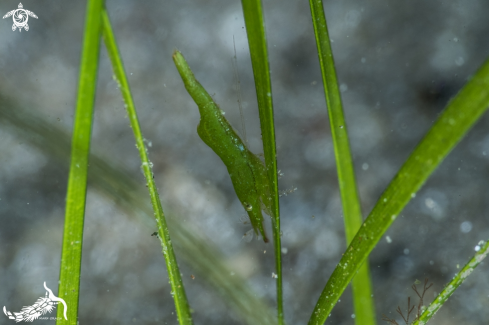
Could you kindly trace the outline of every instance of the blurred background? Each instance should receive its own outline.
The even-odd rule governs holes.
[[[181,51],[201,83],[211,93],[237,131],[241,131],[233,67],[233,42],[235,38],[248,143],[253,153],[262,153],[255,90],[240,1],[219,0],[141,1],[107,0],[107,5],[127,73],[157,181],[196,324],[273,324],[275,297],[273,246],[257,240],[247,243],[241,238],[251,227],[243,223],[244,211],[234,192],[224,164],[196,135],[199,112],[184,87],[170,56],[175,48]],[[364,217],[444,107],[489,55],[487,0],[327,1],[325,8],[340,83]],[[44,295],[43,281],[57,294],[70,144],[86,5],[85,1],[25,0],[22,5],[40,18],[28,20],[30,31],[12,32],[12,18],[0,20],[0,285],[0,305],[15,313]],[[288,324],[306,324],[325,284],[346,247],[332,143],[308,1],[263,0],[273,89],[279,169],[284,173],[279,182],[279,190],[298,189],[281,199],[285,319]],[[150,235],[156,228],[131,128],[102,43],[94,121],[90,175],[85,222],[79,324],[178,324],[159,241]],[[434,282],[425,300],[428,304],[474,253],[475,244],[489,238],[489,134],[489,117],[486,113],[425,184],[371,253],[370,262],[378,323],[383,313],[395,319],[397,306],[405,307],[407,296],[416,297],[410,286],[418,279]],[[484,263],[470,276],[432,320],[432,324],[486,324],[489,317],[488,261]],[[326,324],[354,324],[351,291],[348,287]],[[18,7],[17,1],[0,2],[0,16]],[[55,321],[36,321],[50,325]]]

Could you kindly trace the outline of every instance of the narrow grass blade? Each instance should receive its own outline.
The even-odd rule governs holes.
[[[251,325],[257,324],[270,325],[276,324],[275,310],[271,309],[263,299],[258,298],[255,292],[250,288],[245,279],[237,274],[232,274],[232,270],[226,267],[226,259],[218,248],[214,246],[207,238],[201,238],[201,233],[193,231],[180,222],[181,218],[176,216],[167,220],[172,231],[173,242],[180,259],[190,267],[196,274],[200,274],[199,282],[209,283],[211,288],[220,294],[224,303],[245,323]],[[149,234],[154,228],[155,224],[154,213],[151,204],[147,199],[146,189],[140,183],[129,176],[131,172],[117,167],[107,158],[92,154],[89,159],[90,163],[90,168],[88,176],[88,183],[111,202],[116,202],[132,216],[139,218],[139,221],[148,227],[148,241],[152,239]],[[15,134],[47,156],[63,165],[69,160],[70,148],[69,135],[60,128],[58,124],[50,122],[38,113],[43,109],[31,110],[25,110],[20,107],[0,93],[0,121],[2,129]]]
[[[272,224],[274,243],[275,263],[276,261],[277,304],[278,320],[280,325],[284,323],[282,278],[280,222],[277,165],[273,106],[266,37],[265,26],[262,7],[261,0],[242,0],[242,4],[254,76],[260,120],[265,161],[270,187],[272,206]]]
[[[488,59],[472,78],[452,100],[401,168],[382,195],[347,249],[322,292],[309,321],[310,324],[323,324],[346,287],[382,236],[405,206],[453,148],[486,110],[489,105],[489,61]]]
[[[488,255],[489,251],[489,241],[485,242],[481,240],[476,247],[477,252],[474,256],[450,282],[446,286],[443,290],[421,315],[419,320],[417,320],[411,325],[425,325],[435,314],[454,292],[473,271],[482,261]]]
[[[310,6],[323,82],[329,117],[335,153],[345,226],[347,245],[349,245],[362,224],[361,208],[355,179],[354,168],[350,150],[347,128],[344,117],[340,93],[337,80],[333,56],[323,6],[322,0],[310,0]],[[372,296],[372,286],[369,271],[368,261],[366,260],[352,281],[355,318],[355,323],[359,325],[375,325],[375,310]]]
[[[158,232],[167,269],[178,318],[179,324],[193,324],[189,306],[170,236],[169,230],[167,225],[154,179],[152,171],[152,164],[148,158],[145,146],[136,111],[130,91],[123,65],[117,46],[108,15],[105,8],[102,13],[102,19],[103,35],[105,43],[112,65],[116,79],[119,84],[128,114],[129,120],[135,136],[136,144],[142,163],[142,168],[147,184],[158,227]]]
[[[100,31],[100,16],[103,5],[103,0],[89,0],[87,6],[84,35],[79,78],[78,95],[75,116],[71,152],[71,158],[67,192],[65,219],[58,294],[60,298],[64,299],[68,307],[67,311],[60,307],[57,311],[57,324],[77,324],[81,263],[84,217],[86,201],[87,176],[94,103],[99,55]]]

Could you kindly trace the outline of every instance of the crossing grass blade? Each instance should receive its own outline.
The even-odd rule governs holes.
[[[463,282],[483,260],[488,255],[489,251],[489,241],[480,241],[477,246],[477,251],[473,258],[463,267],[461,271],[457,273],[455,277],[448,283],[442,291],[421,315],[419,320],[414,321],[412,325],[424,325],[428,323],[428,322],[455,291]]]
[[[84,215],[85,211],[88,166],[95,94],[99,56],[100,30],[100,16],[103,5],[103,0],[88,0],[79,79],[78,93],[73,132],[71,151],[71,159],[66,201],[65,223],[64,227],[60,273],[58,294],[60,298],[64,299],[68,307],[67,314],[67,321],[64,317],[64,308],[57,308],[57,319],[56,324],[78,324],[78,309],[82,250]]]
[[[347,249],[322,292],[309,321],[309,325],[318,324],[323,324],[346,287],[382,236],[405,206],[453,148],[486,110],[489,105],[489,60],[487,60],[471,79],[451,101],[425,136],[398,172],[382,195]]]
[[[276,268],[277,303],[278,323],[284,324],[283,305],[282,272],[281,255],[280,217],[279,204],[278,184],[274,119],[271,84],[265,28],[261,0],[242,0],[242,4],[254,76],[257,97],[265,160],[265,163],[269,179],[272,204],[272,224],[274,243],[274,249]]]
[[[135,136],[136,144],[142,163],[143,174],[146,180],[150,196],[158,227],[158,232],[167,269],[170,283],[175,304],[178,320],[181,325],[188,325],[193,324],[190,310],[183,283],[170,237],[169,231],[153,176],[152,165],[148,158],[143,138],[136,111],[123,65],[118,49],[107,11],[104,9],[102,13],[102,28],[104,41],[110,58],[116,79],[119,84],[122,95],[128,114],[131,126]]]
[[[334,60],[325,17],[322,0],[310,0],[310,6],[323,82],[333,141],[344,217],[347,246],[351,242],[362,223],[361,207],[356,184],[353,163],[350,150],[347,128],[344,117],[342,103],[335,70]],[[365,261],[352,281],[355,321],[359,325],[375,325],[376,323],[371,281],[368,261]]]

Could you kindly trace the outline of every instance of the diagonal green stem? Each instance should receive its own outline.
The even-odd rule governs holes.
[[[361,208],[355,179],[354,168],[348,138],[347,128],[344,117],[340,93],[338,85],[333,57],[322,0],[310,0],[310,6],[323,82],[335,152],[336,162],[344,217],[347,246],[351,242],[362,224]],[[368,262],[366,260],[352,281],[355,316],[355,323],[359,325],[375,325],[375,310],[372,295],[372,287]]]
[[[182,325],[187,324],[193,324],[189,306],[173,247],[157,189],[153,178],[152,165],[148,158],[136,111],[124,69],[115,38],[107,12],[103,9],[102,18],[103,36],[116,79],[119,84],[134,134],[138,151],[142,162],[142,168],[147,184],[158,227],[158,232],[167,269],[179,323]]]
[[[486,110],[489,105],[489,61],[488,59],[473,77],[451,101],[432,127],[407,160],[382,195],[347,249],[322,292],[309,321],[310,325],[324,323],[339,298],[351,280],[382,236],[405,206],[453,148]]]
[[[242,0],[242,4],[250,51],[255,83],[255,87],[257,96],[266,168],[270,185],[271,198],[272,202],[272,223],[274,243],[274,249],[276,268],[278,324],[284,324],[283,305],[282,272],[281,256],[280,215],[279,206],[278,183],[276,153],[275,135],[271,84],[268,59],[265,27],[261,0]]]
[[[61,307],[57,308],[57,324],[78,324],[78,310],[82,246],[84,217],[86,198],[88,162],[93,116],[94,101],[97,77],[97,71],[99,58],[100,28],[100,16],[104,0],[89,0],[87,6],[83,46],[79,79],[78,95],[75,116],[72,143],[70,168],[67,191],[65,220],[59,282],[59,295],[67,304],[67,310]]]
[[[478,250],[472,259],[463,267],[461,271],[457,273],[455,277],[450,281],[442,291],[421,315],[419,320],[417,320],[411,325],[424,325],[428,322],[455,291],[482,261],[488,255],[489,251],[489,241],[485,242],[482,241],[476,246]]]

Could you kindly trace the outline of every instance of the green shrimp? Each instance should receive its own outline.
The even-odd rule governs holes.
[[[249,217],[255,233],[263,236],[264,241],[268,242],[263,223],[262,209],[271,216],[270,188],[264,163],[254,154],[249,150],[227,120],[218,106],[202,85],[198,82],[183,56],[179,51],[174,51],[173,59],[187,90],[199,108],[201,119],[196,131],[200,137],[221,159],[227,168],[236,193]]]

